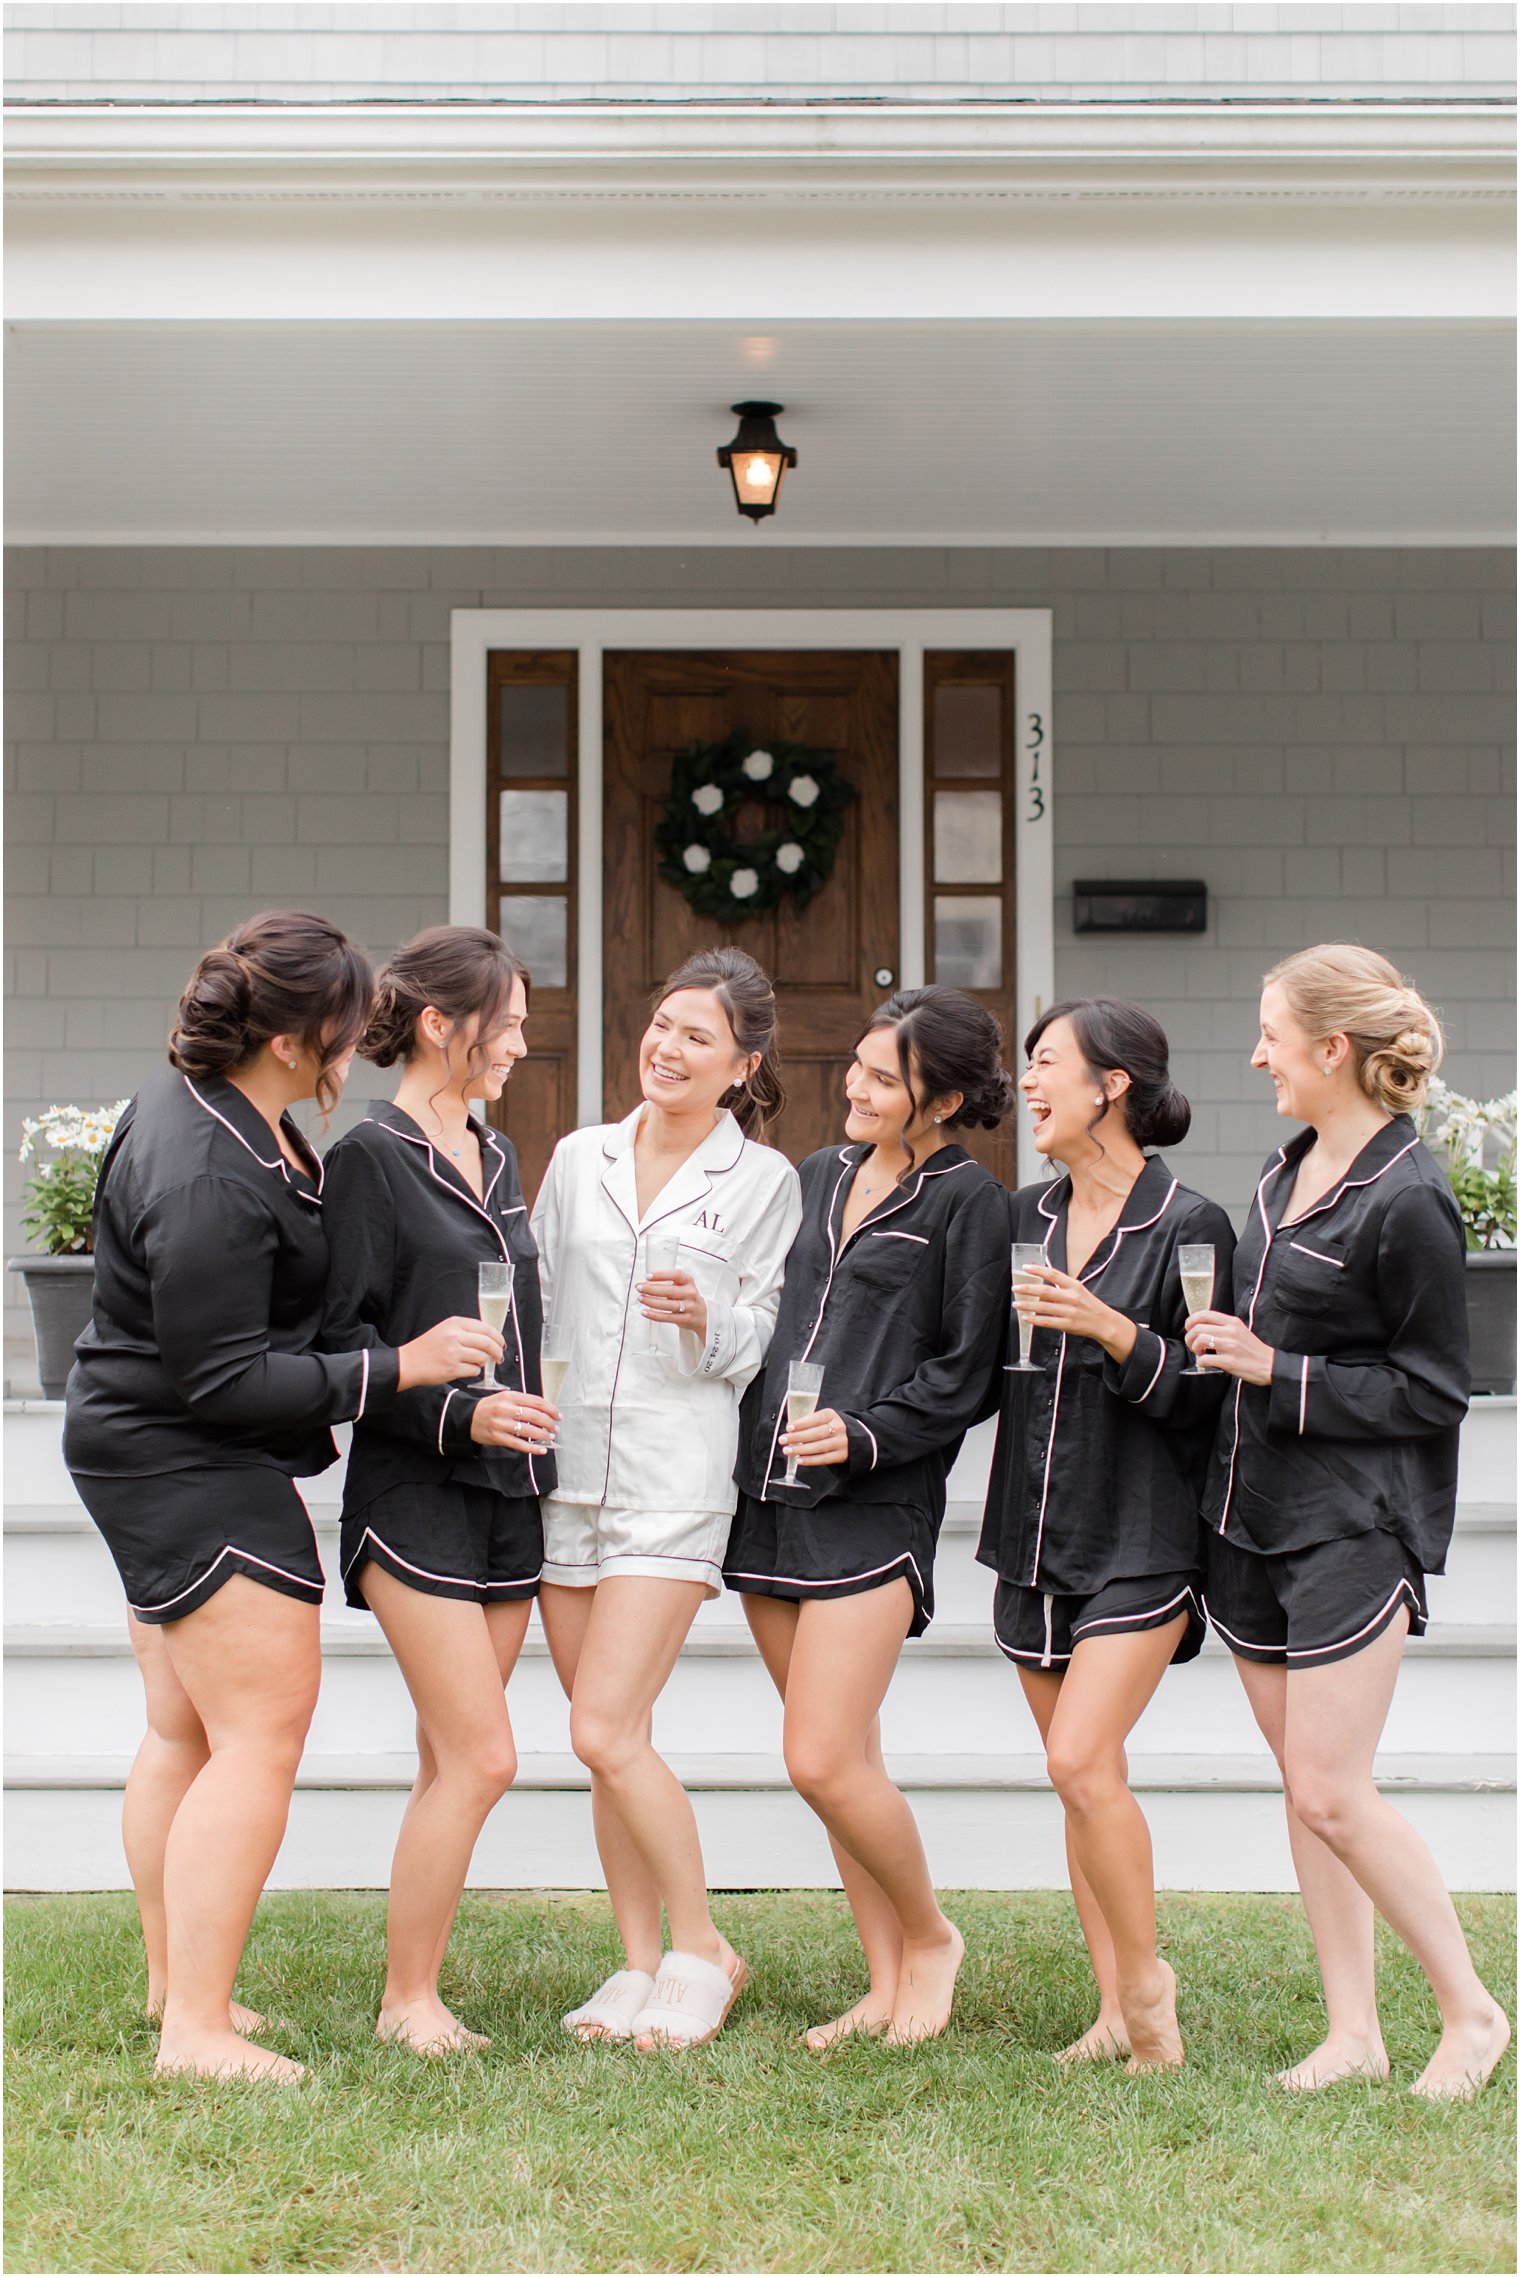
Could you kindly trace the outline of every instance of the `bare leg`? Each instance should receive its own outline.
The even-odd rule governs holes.
[[[1313,2091],[1351,2077],[1387,2078],[1389,2067],[1376,2004],[1373,1903],[1348,1869],[1298,1815],[1285,1780],[1284,1799],[1290,1847],[1325,1990],[1327,2029],[1324,2039],[1302,2059],[1276,2076],[1283,2086],[1295,2092]],[[1281,1769],[1284,1763],[1288,1685],[1287,1668],[1237,1658],[1235,1663],[1257,1722]]]
[[[696,1821],[688,1795],[651,1744],[652,1712],[706,1592],[700,1582],[615,1574],[598,1583],[575,1674],[571,1706],[571,1738],[577,1755],[606,1786],[624,1831],[635,1847],[668,1918],[672,1950],[696,1955],[718,1966],[734,1983],[742,1982],[743,1964],[712,1921]],[[642,2051],[655,2045],[655,2035],[640,2032],[635,2042]]]
[[[593,1768],[591,1790],[594,1833],[615,1919],[624,1945],[627,1965],[651,1975],[657,1971],[662,1953],[662,1903],[660,1891],[621,1816],[615,1796]],[[577,1668],[598,1590],[545,1585],[540,1589],[539,1608],[557,1676],[568,1699],[573,1698]],[[646,1718],[645,1743],[652,1743],[652,1720]]]
[[[870,1750],[870,1738],[912,1617],[913,1601],[907,1582],[899,1578],[881,1587],[839,1599],[801,1605],[787,1673],[784,1745],[788,1769],[794,1783],[846,1854],[864,1868],[890,1904],[899,1924],[903,1948],[888,2035],[900,2044],[936,2035],[946,2029],[964,1945],[959,1933],[938,1906],[912,1811]]]
[[[1402,1610],[1390,1628],[1359,1652],[1325,1667],[1291,1672],[1287,1681],[1285,1774],[1298,1816],[1342,1861],[1416,1958],[1431,1984],[1444,2023],[1440,2043],[1414,2088],[1418,2094],[1441,2099],[1469,2099],[1481,2088],[1509,2045],[1510,2023],[1474,1972],[1465,1939],[1434,1858],[1416,1830],[1380,1795],[1373,1781],[1373,1760],[1396,1680],[1409,1617]]]
[[[1165,1672],[1186,1625],[1185,1614],[1160,1628],[1078,1641],[1060,1691],[1047,1738],[1048,1770],[1065,1808],[1074,1851],[1112,1941],[1118,1997],[1131,2050],[1128,2068],[1133,2071],[1180,2066],[1184,2051],[1175,2018],[1175,1975],[1156,1950],[1154,1879],[1150,1837],[1146,1820],[1126,1781],[1124,1743]]]
[[[1131,2051],[1119,1997],[1117,1966],[1112,1942],[1099,1903],[1083,1873],[1068,1819],[1063,1826],[1068,1872],[1079,1921],[1090,1958],[1099,1995],[1099,2012],[1092,2025],[1074,2042],[1056,2053],[1057,2062],[1074,2062],[1130,2055]],[[1016,1664],[1020,1683],[1046,1746],[1065,1672],[1033,1670]]]
[[[828,1838],[857,1929],[868,1969],[868,1989],[864,1997],[841,2015],[804,2033],[805,2044],[815,2052],[824,2052],[839,2041],[857,2034],[876,2036],[890,2023],[901,1966],[902,1928],[889,1898],[869,1872],[830,1831]],[[799,1606],[785,1599],[745,1594],[744,1607],[756,1644],[784,1702],[788,1666],[796,1634]],[[867,1760],[885,1776],[878,1717],[873,1720],[866,1744]]]
[[[421,2055],[482,2043],[460,2025],[438,1995],[438,1973],[480,1829],[516,1773],[516,1756],[504,1695],[498,1647],[483,1607],[414,1590],[372,1561],[363,1572],[362,1589],[390,1641],[427,1735],[432,1776],[415,1791],[404,1816],[393,1865],[387,1936],[387,1975],[376,2035],[403,2041]],[[511,1666],[528,1622],[527,1602],[497,1609],[498,1626],[506,1625]]]
[[[157,2068],[209,2076],[260,2076],[288,2084],[302,2077],[301,2066],[241,2039],[230,2027],[229,2004],[234,1977],[256,1905],[285,1831],[293,1785],[320,1680],[318,1609],[234,1574],[203,1607],[163,1629],[171,1662],[206,1731],[211,1752],[175,1815],[166,1846],[163,1888],[168,1932],[168,1983]]]

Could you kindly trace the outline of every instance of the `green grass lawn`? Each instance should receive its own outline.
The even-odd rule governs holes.
[[[970,1947],[954,2024],[944,2040],[909,2052],[860,2043],[820,2060],[798,2046],[799,2030],[854,1996],[854,1948],[842,1899],[824,1894],[723,1896],[718,1914],[756,1978],[715,2047],[682,2059],[568,2042],[557,2020],[615,1961],[605,1900],[540,1894],[466,1898],[444,1987],[466,2021],[495,2035],[484,2057],[427,2064],[373,2042],[384,1898],[368,1894],[277,1896],[261,1906],[239,1992],[283,2022],[271,2039],[311,2067],[300,2091],[153,2082],[132,1903],[120,1895],[12,1900],[8,1907],[7,2177],[9,2271],[981,2271],[1497,2271],[1514,2269],[1514,2061],[1508,2058],[1476,2107],[1430,2107],[1404,2092],[1432,2045],[1435,2011],[1416,1969],[1388,1939],[1383,1956],[1384,2017],[1395,2082],[1290,2100],[1268,2075],[1318,2038],[1320,2013],[1312,1951],[1296,1899],[1174,1896],[1162,1901],[1165,1944],[1182,1983],[1187,2069],[1137,2080],[1112,2063],[1062,2073],[1047,2054],[1090,2021],[1085,1964],[1069,1900],[1051,1895],[960,1894],[949,1903]],[[1513,1901],[1460,1900],[1481,1971],[1513,2011]]]

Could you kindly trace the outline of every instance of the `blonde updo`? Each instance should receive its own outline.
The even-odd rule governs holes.
[[[1444,1037],[1435,1014],[1412,984],[1383,955],[1356,944],[1330,943],[1307,948],[1280,962],[1265,975],[1263,984],[1281,987],[1295,1020],[1315,1040],[1344,1031],[1352,1045],[1361,1089],[1387,1114],[1412,1113],[1424,1105],[1428,1083],[1444,1057]]]

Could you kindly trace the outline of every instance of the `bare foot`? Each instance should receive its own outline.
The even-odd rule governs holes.
[[[1433,2056],[1410,2092],[1430,2099],[1472,2101],[1506,2052],[1511,2036],[1509,2020],[1496,2005],[1491,2005],[1487,2014],[1446,2026]]]
[[[264,2015],[233,2000],[229,2008],[231,2029],[240,2035],[255,2036],[269,2028],[269,2019]],[[146,2019],[151,2023],[162,2024],[163,2002],[161,1997],[156,2000],[150,2000],[145,2010]]]
[[[1064,2065],[1130,2056],[1130,2043],[1121,2011],[1111,2012],[1100,2007],[1099,2016],[1091,2027],[1077,2040],[1055,2053],[1053,2060]]]
[[[297,2085],[305,2076],[303,2066],[266,2048],[252,2045],[230,2029],[224,2032],[179,2033],[171,2043],[167,2035],[161,2041],[155,2068],[156,2076],[187,2075],[211,2079],[255,2078],[282,2085]]]
[[[1298,2063],[1275,2075],[1279,2085],[1293,2093],[1314,2092],[1347,2079],[1387,2080],[1390,2066],[1380,2033],[1362,2040],[1331,2035]]]
[[[941,2035],[948,2026],[957,1976],[966,1950],[959,1929],[946,1920],[942,1939],[931,1945],[904,1944],[896,1996],[885,2037],[892,2045],[905,2045]]]
[[[823,2053],[851,2038],[874,2038],[880,2036],[891,2022],[893,2003],[891,1995],[868,1992],[863,1998],[838,2017],[808,2029],[802,2036],[804,2044],[811,2052]]]
[[[1126,2069],[1132,2074],[1182,2066],[1185,2057],[1176,2017],[1176,1979],[1169,1963],[1158,1958],[1156,1988],[1147,1994],[1131,1991],[1124,2005],[1131,2050]]]
[[[437,1996],[429,1998],[383,2005],[377,2021],[375,2037],[382,2042],[404,2044],[419,2056],[435,2057],[489,2046],[489,2037],[467,2030]]]

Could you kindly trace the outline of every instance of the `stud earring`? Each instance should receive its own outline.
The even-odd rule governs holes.
[[[943,1119],[941,1115],[935,1115],[933,1118],[934,1125],[938,1125],[942,1123]]]
[[[1095,1104],[1101,1106],[1105,1103],[1103,1094],[1099,1094],[1095,1096]]]
[[[297,1060],[291,1058],[287,1064],[293,1072],[297,1068],[298,1064]]]

